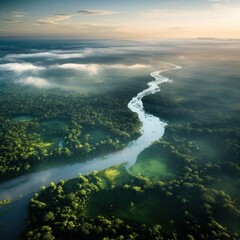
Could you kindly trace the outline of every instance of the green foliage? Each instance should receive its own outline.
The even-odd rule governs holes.
[[[37,167],[52,164],[67,163],[81,159],[85,159],[117,150],[123,148],[126,144],[139,135],[140,124],[136,116],[125,107],[127,103],[126,99],[123,101],[121,92],[110,93],[106,96],[104,94],[85,96],[58,90],[49,90],[36,91],[32,89],[21,88],[20,90],[12,87],[5,86],[1,88],[0,109],[1,118],[0,119],[0,180],[11,178],[30,171],[34,171]],[[22,116],[33,116],[31,117],[20,117]]]
[[[30,223],[22,238],[27,239],[32,239],[31,236],[43,237],[48,236],[52,239],[155,239],[174,239],[185,240],[200,239],[204,240],[217,239],[229,239],[236,240],[237,233],[232,232],[222,225],[218,217],[219,212],[223,212],[230,217],[235,217],[236,221],[240,221],[240,215],[238,210],[234,207],[232,199],[228,195],[221,191],[207,188],[199,182],[188,182],[188,177],[182,177],[178,180],[172,180],[163,184],[140,177],[134,177],[129,175],[122,166],[110,169],[111,171],[95,173],[85,176],[81,175],[77,178],[65,182],[63,181],[57,184],[51,183],[49,187],[43,190],[31,200],[29,221],[30,219]],[[114,172],[119,174],[123,180],[125,178],[125,183],[108,176]]]
[[[9,197],[8,199],[0,200],[0,206],[3,206],[11,203],[12,201]]]
[[[140,175],[133,171],[134,176],[129,175],[120,168],[111,168],[101,172],[85,176],[81,175],[75,179],[52,184],[47,188],[42,188],[40,194],[36,194],[30,204],[29,224],[22,239],[131,239],[214,240],[239,240],[240,206],[239,192],[240,186],[240,141],[238,78],[225,78],[223,71],[214,71],[214,81],[201,71],[189,76],[179,74],[175,85],[170,87],[164,86],[160,93],[143,99],[145,111],[168,121],[164,137],[142,152],[136,165],[142,163]],[[1,116],[1,158],[0,172],[3,180],[30,170],[39,164],[70,161],[76,157],[82,159],[120,149],[138,134],[140,126],[136,116],[125,107],[133,95],[130,90],[125,96],[122,92],[110,93],[103,95],[81,96],[65,92],[54,92],[42,91],[38,92],[26,91],[20,92],[4,88],[1,92],[0,112]],[[67,123],[67,128],[57,128],[52,131],[44,124],[50,121],[63,121]],[[47,139],[60,138],[63,144],[58,146]],[[18,116],[32,116],[26,121],[15,121]],[[154,163],[152,169],[145,167],[149,162]],[[162,177],[163,170],[172,173]],[[204,71],[208,68],[205,62]],[[216,75],[221,79],[216,80]]]

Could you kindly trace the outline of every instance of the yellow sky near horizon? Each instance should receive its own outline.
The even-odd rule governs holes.
[[[95,8],[93,4],[91,7],[80,10],[74,10],[69,7],[57,9],[49,9],[45,11],[37,11],[37,6],[33,5],[25,5],[26,11],[20,10],[15,6],[11,6],[11,11],[4,11],[1,15],[0,36],[43,37],[62,37],[95,38],[128,39],[147,39],[152,40],[166,38],[209,38],[240,39],[240,5],[239,1],[223,0],[201,0],[208,3],[203,8],[200,4],[192,6],[186,3],[184,8],[184,0],[177,0],[171,5],[162,5],[156,4],[155,8],[149,4],[149,9],[147,3],[141,6],[133,6],[128,9],[127,4],[121,8],[115,5],[105,9]],[[81,7],[76,7],[73,9],[78,9]],[[202,2],[196,0],[194,2]],[[152,5],[154,0],[151,0]]]

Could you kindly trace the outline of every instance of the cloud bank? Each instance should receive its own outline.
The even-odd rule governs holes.
[[[116,55],[122,55],[131,53],[148,52],[155,52],[156,48],[160,48],[162,47],[155,47],[141,46],[141,48],[137,47],[113,47],[91,48],[87,48],[79,50],[53,50],[46,52],[21,53],[19,54],[9,54],[4,57],[3,56],[3,60],[12,61],[20,59],[42,58],[45,58],[50,60],[61,59],[66,59],[83,58],[91,56],[95,56]]]
[[[103,65],[107,68],[112,69],[123,69],[134,70],[148,68],[150,67],[150,65],[140,64],[127,65],[121,64],[116,64],[112,65]]]
[[[63,59],[78,58],[82,58],[86,55],[83,53],[63,53],[59,52],[59,53],[52,51],[54,52],[39,52],[35,53],[19,54],[9,54],[4,57],[4,59],[8,60],[21,59],[42,58],[53,59]]]
[[[50,85],[48,81],[46,79],[37,77],[29,76],[30,77],[23,78],[17,81],[17,82],[25,85],[29,85],[40,88],[45,88],[50,87]]]
[[[99,72],[100,68],[100,65],[96,64],[77,64],[71,63],[68,63],[64,64],[55,66],[58,68],[65,69],[70,69],[80,71],[84,71],[91,75],[95,75]]]
[[[98,74],[100,70],[110,69],[121,70],[125,70],[123,69],[129,70],[133,70],[142,69],[150,67],[149,65],[141,64],[128,65],[122,64],[114,64],[110,65],[100,64],[83,64],[69,63],[65,63],[67,64],[55,65],[56,68],[65,69],[67,69],[86,72],[90,75],[94,75]]]
[[[9,54],[0,59],[2,62],[7,61],[6,63],[0,65],[0,70],[5,71],[13,71],[15,74],[13,78],[10,73],[6,73],[10,80],[20,84],[27,85],[39,88],[60,87],[79,86],[96,82],[96,77],[92,77],[98,75],[99,82],[104,79],[108,80],[108,75],[115,71],[121,71],[124,73],[127,71],[134,73],[134,70],[142,70],[150,67],[150,65],[138,63],[135,64],[124,62],[125,56],[124,55],[133,52],[145,51],[149,52],[153,48],[139,47],[124,46],[122,47],[109,47],[74,49],[69,50],[67,49],[58,49],[40,52],[40,50],[34,49],[30,49],[31,52],[26,53]],[[110,61],[106,63],[98,60],[100,56],[109,56],[110,58],[117,55],[122,55],[121,62],[114,63]],[[90,57],[90,61],[94,55],[99,62],[93,62],[86,63],[87,60],[81,60],[84,58]],[[34,62],[38,62],[36,66]]]
[[[42,67],[34,65],[30,63],[6,63],[4,64],[0,64],[0,70],[7,71],[13,71],[21,73],[22,72],[29,71],[33,71],[44,70],[45,68],[46,67]]]
[[[36,23],[40,25],[44,25],[48,24],[52,25],[56,25],[63,21],[70,19],[73,15],[65,14],[57,14],[55,15],[46,17],[42,19],[37,20]]]

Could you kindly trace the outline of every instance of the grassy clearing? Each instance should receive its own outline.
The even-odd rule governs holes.
[[[25,122],[25,121],[29,121],[33,119],[33,117],[29,116],[15,116],[17,117],[13,117],[12,120],[14,123]]]
[[[138,159],[135,165],[130,169],[132,173],[136,176],[140,175],[143,176],[147,177],[151,179],[157,180],[168,179],[173,178],[175,175],[167,163],[165,158],[160,157],[158,158],[142,158]]]
[[[63,133],[66,128],[67,130],[68,125],[66,121],[54,119],[55,120],[50,120],[41,122],[40,121],[39,126],[36,131],[40,138],[44,143],[46,148],[47,148],[50,150],[52,150],[58,147],[60,142],[63,140]]]
[[[168,180],[174,178],[176,174],[175,173],[176,171],[173,157],[161,148],[161,146],[156,146],[158,145],[154,144],[153,145],[146,149],[139,155],[137,160],[134,166],[131,167],[130,170],[135,176],[139,176],[139,175],[150,178],[152,180]]]

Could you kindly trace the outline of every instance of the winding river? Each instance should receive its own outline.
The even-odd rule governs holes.
[[[155,141],[162,137],[165,129],[166,123],[160,120],[159,118],[145,112],[143,105],[142,98],[146,96],[160,91],[159,84],[170,82],[172,81],[160,74],[170,70],[181,69],[180,66],[169,63],[165,63],[170,67],[159,71],[152,72],[151,75],[155,80],[148,83],[148,88],[140,92],[129,102],[128,107],[131,111],[137,113],[142,124],[141,131],[141,136],[136,140],[132,142],[122,150],[102,157],[95,158],[86,162],[53,168],[46,170],[25,175],[16,178],[8,181],[0,185],[0,200],[10,198],[13,202],[6,206],[0,208],[0,239],[5,240],[16,240],[26,224],[23,223],[27,216],[27,210],[30,198],[32,197],[34,193],[39,191],[40,187],[44,185],[49,185],[50,182],[58,182],[62,179],[70,179],[78,176],[80,173],[85,174],[90,173],[95,170],[99,171],[116,164],[126,163],[126,169],[128,170],[135,163],[139,153],[149,146]]]

